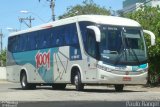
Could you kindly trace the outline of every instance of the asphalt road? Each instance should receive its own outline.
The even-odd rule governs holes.
[[[19,103],[15,102],[17,104],[6,103],[0,104],[0,107],[12,107],[10,106],[15,107],[135,107],[133,106],[127,106],[126,102],[115,102],[99,101],[65,101],[61,102],[63,101],[56,102],[58,101],[54,102],[53,101],[51,102],[17,102]]]
[[[10,105],[10,107],[14,105],[16,105],[13,107],[31,107],[29,106],[38,107],[57,107],[55,106],[62,107],[73,107],[71,106],[78,107],[91,107],[89,106],[96,107],[117,107],[115,106],[122,107],[142,107],[140,106],[147,107],[160,107],[160,87],[154,88],[148,88],[141,86],[127,86],[125,87],[123,92],[115,92],[114,88],[110,86],[86,86],[84,91],[83,92],[79,92],[75,91],[75,87],[70,85],[67,86],[66,90],[52,90],[52,88],[48,86],[38,87],[34,90],[22,90],[20,84],[15,83],[1,82],[0,83],[0,107],[6,107],[6,105]],[[149,105],[145,105],[149,103]]]

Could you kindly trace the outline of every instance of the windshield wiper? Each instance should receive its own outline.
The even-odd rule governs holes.
[[[139,66],[140,64],[140,62],[135,52],[132,48],[129,48],[132,52],[138,62]]]
[[[129,49],[129,53],[131,49],[132,54],[136,59],[139,65],[140,63],[140,62],[134,50],[132,49],[130,44],[129,43],[128,39],[125,39],[126,38],[124,34],[124,30],[122,30],[121,35],[122,39],[122,43],[121,48],[120,50],[121,54],[117,56],[115,63],[115,65],[117,65],[121,58],[124,53],[126,55],[124,55],[127,62],[127,54],[126,50],[127,52],[126,43],[127,42]],[[124,41],[126,40],[126,42]]]
[[[114,64],[117,65],[123,55],[125,56],[126,56],[126,51],[126,50],[123,46],[122,44],[120,51],[120,55],[118,55]],[[127,56],[126,59],[127,61]],[[125,54],[125,55],[124,55],[124,54]]]
[[[120,59],[125,51],[126,60],[127,60],[126,51],[126,46],[125,41],[123,35],[124,30],[122,30],[121,33],[122,43],[120,51],[120,55],[117,56],[115,63],[116,66],[120,60]]]
[[[136,53],[135,52],[131,47],[130,43],[129,43],[128,39],[126,39],[127,45],[128,43],[129,51],[131,50],[134,56],[138,62],[139,66],[140,64],[140,62],[138,58]]]

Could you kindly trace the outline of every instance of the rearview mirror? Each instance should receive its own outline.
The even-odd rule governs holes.
[[[152,46],[156,45],[155,41],[155,37],[154,33],[148,30],[143,30],[143,32],[149,35],[150,35],[151,41],[151,46]]]
[[[101,41],[101,36],[100,29],[98,27],[94,26],[87,26],[87,29],[93,30],[95,34],[96,41],[99,42]]]

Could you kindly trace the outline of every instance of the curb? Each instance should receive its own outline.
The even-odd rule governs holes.
[[[0,84],[3,84],[10,83],[12,82],[8,82],[8,81],[4,79],[0,79]]]

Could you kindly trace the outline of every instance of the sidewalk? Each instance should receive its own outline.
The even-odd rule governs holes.
[[[133,90],[134,89],[136,91],[140,91],[153,92],[160,92],[160,86],[154,87],[146,87],[142,85],[136,85],[134,86],[128,86],[124,87],[124,89],[129,90]]]

